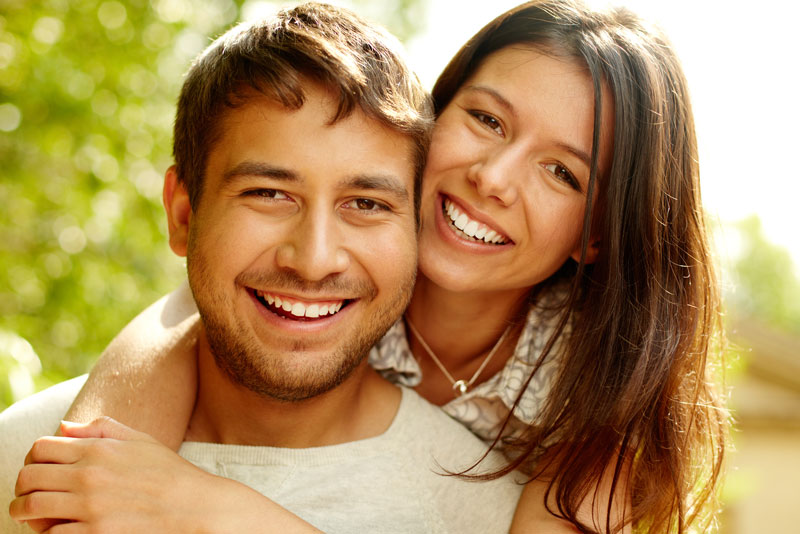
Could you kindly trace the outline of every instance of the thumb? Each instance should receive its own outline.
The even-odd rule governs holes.
[[[156,440],[147,434],[134,430],[110,417],[103,416],[95,419],[89,423],[79,423],[67,421],[61,421],[60,430],[61,435],[66,437],[81,438],[109,438],[121,440],[152,441]]]

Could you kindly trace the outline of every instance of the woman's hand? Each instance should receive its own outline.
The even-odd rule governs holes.
[[[16,497],[8,509],[13,519],[27,522],[35,531],[56,534],[101,532],[105,534],[143,533],[242,532],[264,531],[265,526],[271,526],[275,532],[320,532],[252,489],[237,482],[210,474],[198,468],[149,436],[131,429],[109,418],[101,418],[88,425],[65,423],[61,426],[62,437],[44,437],[35,442],[18,477],[15,491]]]

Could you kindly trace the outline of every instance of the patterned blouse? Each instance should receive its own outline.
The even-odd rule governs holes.
[[[557,314],[543,314],[532,306],[526,315],[526,321],[512,356],[501,371],[461,396],[442,406],[443,410],[485,441],[493,440],[518,396],[522,387],[541,355],[544,347],[557,323]],[[369,360],[371,366],[392,382],[409,387],[417,386],[422,380],[421,370],[409,347],[404,323],[400,319],[370,351]],[[557,347],[554,347],[532,380],[515,409],[504,435],[515,435],[536,420],[550,391],[558,370]]]

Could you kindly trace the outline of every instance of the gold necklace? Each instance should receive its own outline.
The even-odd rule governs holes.
[[[439,369],[440,369],[452,385],[452,389],[456,392],[457,396],[464,395],[484,370],[512,328],[510,323],[501,336],[492,348],[477,370],[468,381],[460,380],[455,380],[453,376],[449,373],[442,363],[422,337],[407,315],[405,315],[406,322],[411,331]]]

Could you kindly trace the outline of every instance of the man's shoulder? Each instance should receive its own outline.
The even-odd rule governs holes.
[[[25,457],[33,442],[40,437],[54,434],[70,405],[85,381],[87,376],[82,376],[58,384],[33,395],[14,404],[0,414],[0,449],[3,453],[0,457],[0,505],[7,507],[14,496],[14,487],[19,469],[23,466]],[[0,506],[0,530],[7,533],[28,532],[27,528],[16,525]]]
[[[4,428],[16,429],[22,425],[21,431],[28,433],[35,433],[41,431],[45,433],[55,432],[59,423],[86,380],[87,376],[83,375],[78,377],[59,383],[15,403],[0,414],[0,424]],[[3,434],[0,438],[4,440],[9,437]],[[52,424],[56,424],[56,428],[49,428]]]
[[[492,473],[505,465],[505,459],[496,451],[487,452],[489,446],[456,420],[412,391],[404,390],[403,445],[411,456],[409,464],[403,468],[417,471],[418,492],[426,495],[435,505],[447,525],[460,525],[462,531],[468,531],[472,528],[482,532],[507,532],[522,488],[515,473],[493,480],[480,482],[451,475],[474,467],[468,474]]]
[[[39,437],[54,434],[57,430],[60,423],[86,379],[84,375],[55,385],[19,401],[0,413],[0,450],[4,451],[2,462],[3,466],[10,463],[17,463],[21,466],[25,455],[33,442]]]
[[[403,422],[406,431],[413,435],[415,442],[419,445],[453,452],[456,457],[461,457],[477,454],[483,454],[488,446],[461,423],[451,417],[439,407],[430,403],[414,391],[407,388],[402,388],[404,393],[403,402],[404,417]]]
[[[506,461],[503,455],[496,450],[488,451],[490,445],[473,433],[459,421],[453,418],[437,406],[430,403],[412,390],[404,388],[402,432],[409,441],[411,449],[416,449],[415,453],[430,453],[439,465],[452,472],[458,472],[477,464],[478,470],[473,472],[490,472],[504,466]]]

